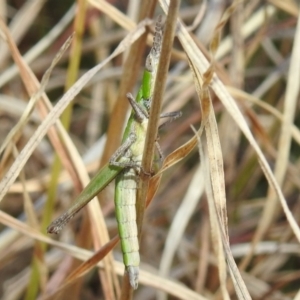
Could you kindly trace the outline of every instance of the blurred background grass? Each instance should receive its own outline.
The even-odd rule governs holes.
[[[225,25],[217,55],[216,72],[236,100],[257,142],[260,146],[273,170],[281,163],[283,172],[278,179],[288,205],[295,218],[299,222],[299,135],[296,127],[286,160],[280,154],[283,126],[280,118],[290,106],[291,111],[286,118],[292,124],[299,125],[299,91],[295,91],[297,101],[287,103],[287,84],[293,76],[289,75],[292,48],[296,41],[295,37],[299,7],[299,1],[267,1],[249,0],[237,7],[229,22]],[[45,1],[0,1],[0,13],[21,53],[27,60],[31,70],[40,80],[63,43],[75,31],[76,37],[72,45],[53,70],[45,91],[53,106],[81,75],[108,56],[116,47],[128,31],[114,21],[106,10],[97,10],[92,1]],[[265,216],[262,212],[270,195],[268,184],[252,148],[212,91],[213,104],[218,124],[224,164],[230,241],[234,258],[238,265],[249,251],[255,232]],[[37,299],[47,292],[56,290],[73,267],[70,257],[57,247],[39,243],[23,232],[16,231],[1,219],[0,243],[0,299]],[[19,178],[12,186],[0,205],[2,211],[44,233],[46,225],[68,207],[80,189],[71,179],[65,169],[60,167],[51,139],[44,138],[24,167],[24,186]],[[253,299],[299,299],[300,275],[300,247],[280,207],[279,201],[275,200],[268,225],[247,268],[241,274]],[[78,95],[64,118],[70,137],[84,160],[91,175],[97,171],[103,146],[98,143],[107,131],[109,121],[120,122],[113,114],[120,84],[128,70],[123,70],[125,55],[120,55],[107,64]],[[201,299],[221,299],[217,261],[212,249],[206,197],[193,190],[195,210],[190,215],[179,244],[172,255],[167,277],[183,283]],[[196,149],[190,156],[165,173],[158,193],[148,209],[144,221],[141,248],[142,268],[155,275],[160,266],[168,233],[182,200],[189,189],[199,165],[199,156]],[[200,126],[201,113],[190,69],[179,42],[175,40],[168,83],[164,99],[164,111],[181,110],[184,116],[162,130],[159,141],[164,153],[168,154],[193,136],[190,125]],[[0,44],[0,144],[2,144],[10,131],[20,118],[31,95],[17,68],[13,69],[14,61],[3,37]],[[207,49],[215,28],[230,1],[191,1],[181,2],[180,16],[186,25],[191,27],[191,35],[203,53],[209,57]],[[65,300],[72,292],[72,299],[112,299],[119,296],[117,291],[112,295],[107,292],[97,272],[92,271],[59,297]],[[109,234],[112,238],[117,233],[113,201],[113,183],[101,196],[101,206]],[[88,231],[84,231],[85,244],[78,244],[82,213],[59,236],[60,241],[91,249],[91,239]],[[38,110],[34,110],[14,144],[20,152],[43,118]],[[140,3],[133,1],[106,1],[136,22],[141,10]],[[141,283],[134,299],[155,299],[157,289],[146,283]],[[17,152],[8,152],[7,157],[2,153],[0,171],[2,180],[14,160]],[[133,67],[138,76],[134,88],[128,87],[127,92],[136,92],[147,51],[141,49],[142,65]],[[169,299],[191,299],[177,291]],[[114,259],[121,260],[120,248],[114,248]],[[108,143],[119,145],[120,135],[113,140],[108,139]],[[48,33],[58,25],[57,34],[52,38]],[[41,44],[42,38],[50,43],[46,47]],[[237,298],[228,284],[232,299]],[[300,61],[293,61],[300,72]],[[158,4],[154,16],[161,12]],[[25,207],[31,202],[35,210]],[[61,25],[62,18],[67,18],[65,24]]]

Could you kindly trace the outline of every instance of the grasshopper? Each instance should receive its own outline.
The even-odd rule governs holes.
[[[147,57],[141,86],[135,100],[130,92],[126,95],[132,108],[132,112],[127,123],[122,140],[122,144],[112,156],[108,163],[101,169],[77,198],[72,206],[61,216],[50,224],[47,229],[48,233],[58,233],[71,218],[115,178],[115,202],[116,216],[121,244],[124,265],[129,276],[130,285],[135,290],[138,286],[139,265],[140,261],[138,235],[136,221],[136,194],[141,167],[141,163],[145,140],[152,97],[156,77],[156,73],[160,55],[162,39],[162,18],[159,17],[155,27],[155,32],[153,40],[153,45]],[[160,115],[163,117],[169,117],[175,119],[182,115],[179,111]],[[161,156],[160,148],[158,147]]]
[[[136,289],[138,285],[139,264],[140,262],[138,236],[136,221],[136,192],[139,178],[138,173],[141,166],[142,155],[143,153],[152,95],[156,76],[156,72],[160,55],[162,35],[162,23],[157,21],[156,25],[153,46],[147,58],[141,86],[135,101],[132,95],[128,92],[127,97],[133,109],[123,136],[122,145],[111,158],[109,163],[113,166],[126,168],[116,177],[115,190],[115,198],[116,216],[123,255],[124,264],[128,273],[131,286]]]

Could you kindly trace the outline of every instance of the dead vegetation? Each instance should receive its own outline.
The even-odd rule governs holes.
[[[118,242],[113,201],[113,183],[70,222],[58,237],[45,234],[50,222],[65,211],[102,164],[106,163],[120,142],[128,107],[125,95],[130,92],[136,93],[144,60],[152,40],[152,20],[158,13],[167,12],[167,1],[144,1],[137,7],[134,1],[77,0],[76,7],[72,1],[53,1],[1,1],[0,6],[0,126],[0,201],[0,265],[1,299],[70,299],[116,299],[272,299],[300,299],[300,284],[299,177],[299,133],[300,31],[299,3],[295,0],[281,1],[233,1],[230,7],[226,1],[181,1],[179,15],[183,23],[178,23],[163,102],[163,111],[183,111],[182,117],[161,130],[159,142],[166,157],[159,172],[151,179],[147,197],[148,206],[143,222],[139,289],[132,295],[124,293],[120,281],[124,271]]]

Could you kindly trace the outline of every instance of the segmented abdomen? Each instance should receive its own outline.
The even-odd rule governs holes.
[[[138,268],[140,261],[138,236],[137,232],[136,217],[136,210],[135,206],[136,202],[137,176],[135,171],[132,167],[126,170],[116,178],[115,201],[115,205],[116,217],[118,224],[118,228],[121,244],[123,255],[123,260],[127,270],[130,266]]]

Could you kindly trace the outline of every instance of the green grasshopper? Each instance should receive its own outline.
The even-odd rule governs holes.
[[[126,168],[116,177],[115,188],[115,202],[116,216],[123,255],[124,264],[128,273],[131,286],[136,289],[138,285],[139,265],[140,261],[138,235],[136,221],[136,194],[138,183],[138,172],[141,167],[141,162],[143,153],[152,95],[156,76],[156,72],[160,55],[162,35],[162,23],[157,21],[156,25],[153,46],[146,60],[145,71],[144,71],[142,84],[135,101],[130,92],[126,95],[133,109],[124,133],[121,146],[110,159],[109,164],[113,166]]]
[[[135,100],[130,93],[126,95],[132,107],[132,112],[127,123],[120,148],[113,155],[108,164],[101,169],[77,198],[71,208],[48,226],[47,233],[58,233],[69,220],[95,196],[103,189],[115,178],[115,205],[118,228],[123,256],[123,261],[129,276],[130,284],[135,290],[138,286],[139,265],[140,261],[138,235],[136,221],[136,194],[141,167],[141,163],[144,146],[153,91],[156,77],[156,73],[161,50],[162,34],[162,18],[160,17],[156,23],[153,45],[147,57],[143,77],[142,84]],[[180,116],[180,112],[162,114],[161,117],[170,117],[174,119]],[[161,155],[160,147],[158,149]]]

